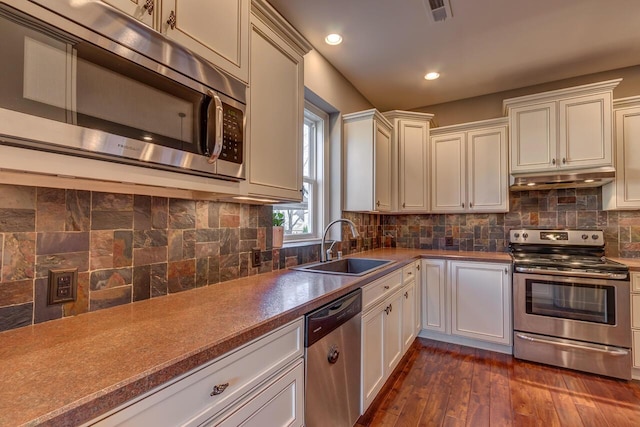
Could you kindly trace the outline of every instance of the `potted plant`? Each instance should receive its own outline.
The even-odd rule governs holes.
[[[278,248],[282,247],[283,243],[284,231],[284,226],[283,228],[285,218],[283,212],[273,212],[273,247]]]

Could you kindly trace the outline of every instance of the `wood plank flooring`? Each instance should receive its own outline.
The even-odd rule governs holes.
[[[518,360],[509,355],[418,338],[414,343],[367,412],[358,421],[355,427],[399,426],[499,426],[636,427],[640,426],[640,381],[622,381]]]

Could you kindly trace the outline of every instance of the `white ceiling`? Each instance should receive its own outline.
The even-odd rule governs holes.
[[[268,0],[280,13],[379,110],[409,109],[629,66],[640,64],[640,0],[450,0],[453,17],[435,24],[428,16],[422,0]],[[324,43],[324,37],[331,32],[340,32],[344,38],[342,45],[330,46]],[[442,76],[436,81],[425,81],[423,75],[434,70]]]

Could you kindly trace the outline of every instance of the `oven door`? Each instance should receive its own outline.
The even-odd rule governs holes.
[[[514,329],[518,331],[606,345],[631,348],[629,281],[586,278],[533,274],[514,273]]]

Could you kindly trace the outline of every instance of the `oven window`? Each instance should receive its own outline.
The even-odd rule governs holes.
[[[614,286],[591,285],[576,283],[567,283],[530,279],[526,279],[526,313],[531,314],[596,323],[615,325],[615,290]]]

